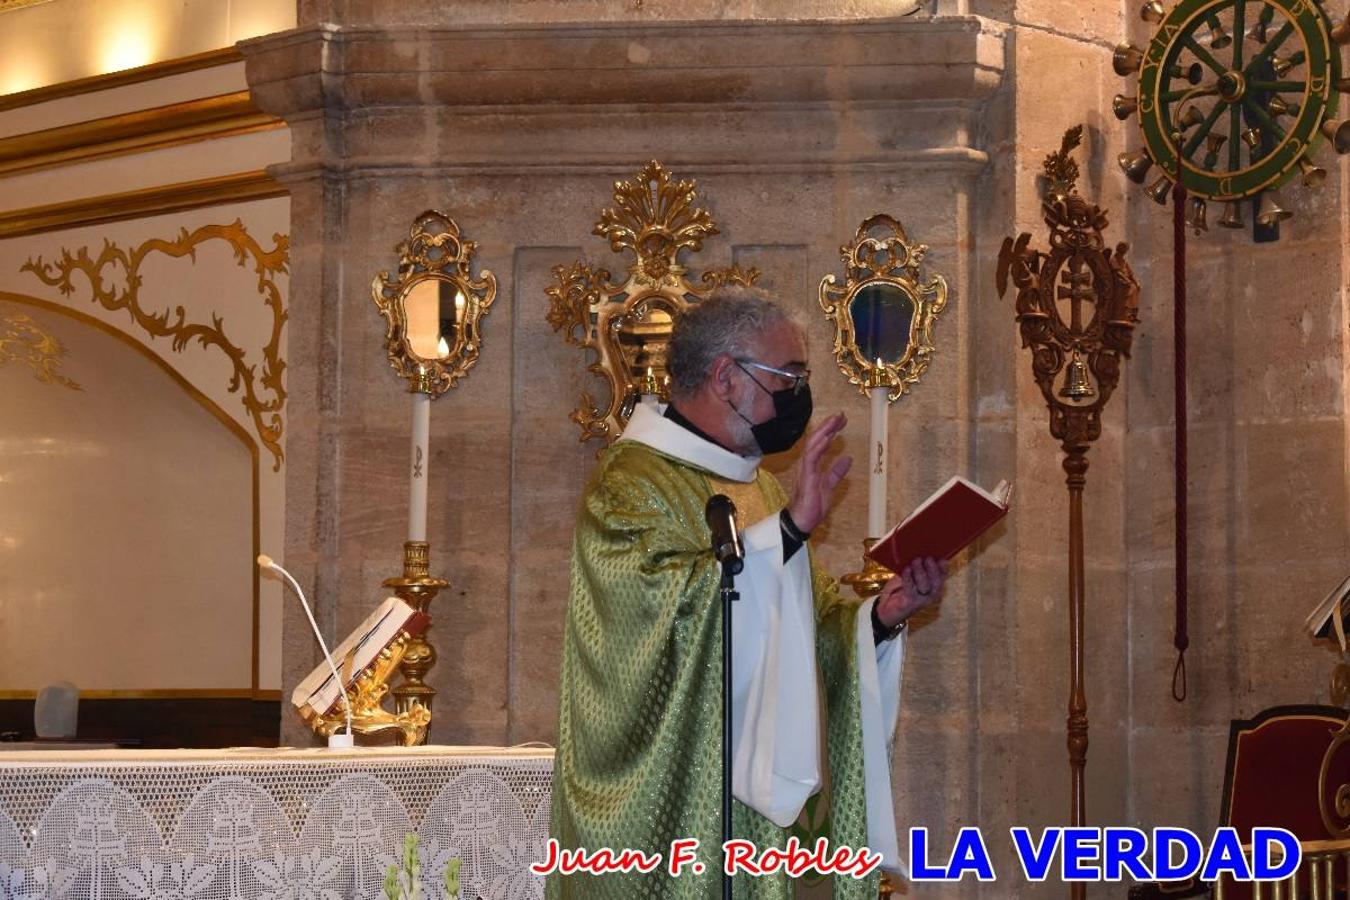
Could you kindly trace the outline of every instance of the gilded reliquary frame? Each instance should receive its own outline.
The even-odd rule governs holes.
[[[438,396],[456,384],[477,361],[481,346],[480,322],[496,298],[497,283],[494,274],[485,269],[475,278],[471,266],[477,243],[464,239],[456,222],[442,211],[426,210],[413,221],[408,239],[395,248],[400,257],[397,273],[379,272],[372,284],[372,298],[386,322],[386,350],[392,369],[409,383],[409,390]]]
[[[683,251],[698,252],[705,237],[719,233],[707,210],[695,205],[695,181],[677,180],[655,159],[642,168],[635,179],[614,183],[614,206],[603,210],[591,233],[608,239],[613,252],[633,254],[624,282],[612,283],[609,271],[581,261],[552,269],[557,282],[546,290],[550,301],[547,321],[570,344],[594,353],[588,371],[602,380],[609,399],[600,399],[585,391],[570,418],[581,427],[581,441],[598,438],[610,443],[618,437],[642,395],[654,396],[664,403],[670,400],[666,364],[668,345],[674,320],[718,286],[727,284],[752,285],[760,272],[731,267],[704,270],[696,287],[680,258]]]
[[[924,280],[921,264],[928,246],[911,243],[901,223],[887,214],[876,214],[861,223],[852,242],[840,249],[846,272],[841,285],[834,274],[826,274],[819,285],[819,305],[835,327],[834,353],[841,372],[865,394],[872,387],[887,386],[893,402],[921,379],[934,352],[933,324],[946,305],[949,287],[941,274]]]

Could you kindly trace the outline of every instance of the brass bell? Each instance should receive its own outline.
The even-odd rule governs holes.
[[[1277,193],[1273,190],[1268,190],[1263,198],[1261,210],[1257,217],[1257,223],[1264,227],[1272,227],[1283,221],[1293,217],[1293,213],[1283,207],[1279,200]]]
[[[1144,52],[1126,41],[1116,46],[1112,59],[1113,68],[1117,75],[1126,76],[1133,74],[1141,68]]]
[[[1325,182],[1327,175],[1326,170],[1314,164],[1304,156],[1297,161],[1303,175],[1302,182],[1305,187],[1313,188],[1321,186]]]
[[[1170,67],[1169,71],[1172,77],[1184,80],[1193,85],[1198,85],[1203,79],[1203,69],[1200,63],[1193,63],[1188,66],[1177,64]]]
[[[1244,222],[1242,212],[1242,201],[1230,201],[1225,204],[1225,211],[1219,222],[1220,226],[1231,229],[1240,229],[1244,227]]]
[[[1270,99],[1267,107],[1270,113],[1274,116],[1278,117],[1288,115],[1296,117],[1299,113],[1300,109],[1300,104],[1290,104],[1285,101],[1279,96],[1275,96]]]
[[[1143,184],[1147,172],[1153,163],[1146,150],[1141,150],[1132,155],[1127,152],[1123,152],[1118,155],[1118,164],[1129,180],[1137,184]]]
[[[1165,175],[1159,177],[1158,180],[1148,187],[1146,193],[1155,203],[1165,206],[1173,186],[1172,180]]]
[[[1187,224],[1193,228],[1195,234],[1199,235],[1207,230],[1206,214],[1207,204],[1205,198],[1194,196],[1189,199],[1186,218]]]
[[[1216,50],[1222,50],[1232,45],[1232,39],[1216,15],[1210,15],[1207,20],[1211,29],[1209,44],[1211,49]]]
[[[1282,78],[1286,75],[1295,67],[1302,64],[1306,59],[1306,54],[1301,50],[1293,54],[1288,58],[1273,57],[1271,60],[1272,67],[1277,78]]]
[[[1127,119],[1137,111],[1138,103],[1137,98],[1118,94],[1114,96],[1113,105],[1113,110],[1115,115],[1119,120],[1123,121]]]
[[[1068,366],[1064,387],[1058,392],[1061,397],[1076,401],[1089,399],[1096,396],[1096,392],[1092,385],[1087,365],[1081,358],[1076,348],[1073,357]]]
[[[1205,136],[1206,150],[1211,154],[1217,154],[1222,148],[1227,139],[1226,135],[1211,132]]]
[[[1331,29],[1330,36],[1335,43],[1344,45],[1350,42],[1350,15],[1347,15],[1336,25]]]
[[[1161,22],[1165,15],[1165,10],[1160,0],[1148,0],[1142,7],[1140,11],[1140,18],[1147,22],[1156,23]]]
[[[1262,134],[1259,128],[1249,128],[1242,132],[1241,137],[1244,143],[1253,150],[1257,149],[1261,146],[1262,140]]]
[[[1204,114],[1194,105],[1189,105],[1183,113],[1177,123],[1177,126],[1183,131],[1200,124],[1204,122],[1205,118]]]
[[[1321,130],[1339,155],[1350,152],[1350,120],[1328,120],[1322,123]]]

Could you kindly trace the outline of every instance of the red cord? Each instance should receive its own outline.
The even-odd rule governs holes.
[[[1178,654],[1172,685],[1172,697],[1179,702],[1184,701],[1187,691],[1185,655],[1189,643],[1187,630],[1187,415],[1186,332],[1186,229],[1185,210],[1187,191],[1179,179],[1173,191],[1174,209],[1174,341],[1175,417],[1175,624],[1174,645]]]

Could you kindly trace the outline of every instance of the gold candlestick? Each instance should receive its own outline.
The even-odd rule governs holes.
[[[410,640],[399,664],[403,682],[392,689],[397,715],[413,714],[415,710],[424,710],[429,724],[436,690],[425,683],[424,677],[434,665],[437,657],[435,649],[426,639],[426,631]],[[424,541],[409,541],[404,544],[403,576],[387,579],[382,584],[419,612],[430,617],[428,609],[430,603],[441,590],[450,585],[446,580],[429,576],[429,544]],[[418,744],[425,744],[428,738],[424,730]]]

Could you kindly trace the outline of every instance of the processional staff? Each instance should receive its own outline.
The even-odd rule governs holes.
[[[1061,444],[1069,494],[1068,582],[1070,641],[1070,694],[1067,722],[1067,740],[1071,774],[1071,823],[1075,826],[1085,825],[1085,769],[1089,735],[1084,677],[1084,614],[1085,580],[1082,498],[1088,466],[1086,451],[1101,434],[1101,413],[1119,381],[1121,358],[1128,357],[1137,320],[1139,287],[1124,257],[1129,245],[1118,243],[1113,252],[1105,247],[1103,232],[1108,224],[1105,212],[1081,197],[1075,188],[1080,168],[1070,155],[1081,141],[1082,125],[1065,133],[1060,150],[1047,156],[1044,169],[1049,188],[1041,208],[1050,231],[1050,249],[1046,254],[1029,248],[1030,233],[1005,239],[998,259],[997,286],[1000,296],[1005,295],[1010,277],[1017,289],[1016,310],[1023,346],[1031,349],[1033,373],[1050,410],[1050,432]],[[1078,900],[1086,895],[1084,883],[1071,884],[1071,897]]]

